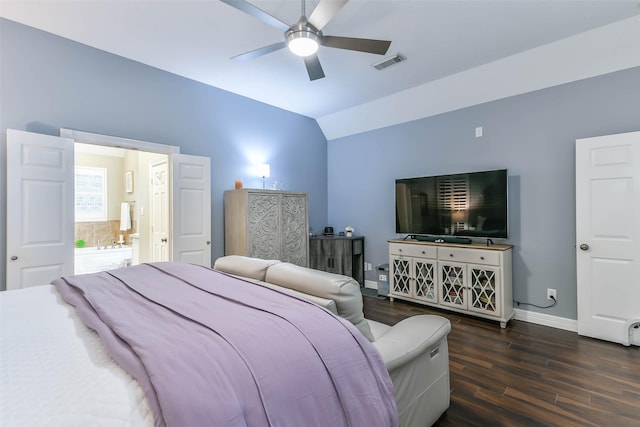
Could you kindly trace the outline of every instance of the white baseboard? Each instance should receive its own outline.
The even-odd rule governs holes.
[[[364,287],[370,289],[377,289],[377,281],[365,280]]]
[[[557,328],[573,332],[577,332],[577,320],[571,319],[535,312],[518,309],[514,309],[515,314],[514,319],[536,324]]]
[[[577,333],[578,328],[577,325],[577,320],[530,311],[514,308],[514,319],[527,322],[569,331]],[[370,289],[377,289],[377,281],[365,280],[364,287]]]

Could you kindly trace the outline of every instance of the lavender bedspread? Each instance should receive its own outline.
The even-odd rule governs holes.
[[[351,324],[306,301],[202,267],[181,263],[154,263],[106,272],[62,278],[53,282],[66,301],[75,306],[84,322],[98,332],[111,356],[142,385],[159,426],[351,426],[355,427],[398,426],[398,419],[391,381],[379,353]]]

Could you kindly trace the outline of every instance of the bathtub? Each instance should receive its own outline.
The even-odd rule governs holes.
[[[125,267],[131,265],[133,254],[132,247],[128,246],[118,247],[113,248],[99,249],[97,247],[79,248],[75,248],[74,253],[75,262],[74,265],[74,274],[80,274],[91,273]]]

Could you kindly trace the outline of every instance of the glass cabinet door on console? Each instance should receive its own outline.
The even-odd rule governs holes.
[[[393,294],[406,296],[414,299],[431,302],[438,302],[437,290],[436,267],[435,261],[426,259],[405,257],[401,256],[391,256],[391,273],[393,277],[391,283],[391,293]]]
[[[467,308],[465,288],[466,288],[466,265],[452,263],[448,264],[440,263],[440,272],[441,294],[440,302],[442,305],[461,308]]]
[[[416,258],[413,261],[413,268],[415,284],[414,293],[414,298],[425,301],[434,302],[438,301],[436,270],[436,263],[433,261]]]
[[[500,315],[501,307],[499,303],[501,299],[500,296],[499,273],[496,268],[481,266],[469,265],[469,294],[468,309],[488,314]]]
[[[408,245],[392,245],[390,247],[390,291],[391,295],[402,296],[421,301],[434,303],[438,303],[436,249],[424,246]]]
[[[440,262],[440,282],[442,291],[440,301],[442,305],[474,311],[494,316],[500,316],[501,312],[499,293],[498,273],[496,268],[485,266]]]
[[[395,256],[391,256],[391,274],[393,278],[391,285],[391,294],[402,295],[409,297],[412,297],[412,281],[411,279],[412,263],[410,258],[404,258]]]

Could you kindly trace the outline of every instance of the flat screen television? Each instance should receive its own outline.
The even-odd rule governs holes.
[[[395,188],[396,208],[396,234],[421,235],[475,237],[490,238],[508,238],[508,230],[507,169],[401,179],[396,180]]]

